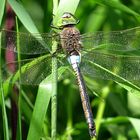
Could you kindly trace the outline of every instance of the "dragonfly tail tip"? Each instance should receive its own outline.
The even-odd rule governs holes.
[[[96,137],[96,130],[94,129],[95,130],[91,129],[89,131],[91,137],[93,137],[91,138]]]

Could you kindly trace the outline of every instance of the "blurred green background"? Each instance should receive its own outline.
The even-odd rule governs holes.
[[[100,79],[87,79],[85,78],[88,91],[90,98],[94,118],[98,128],[98,140],[136,140],[140,139],[140,98],[136,96],[129,91],[126,90],[119,85],[112,81]],[[75,15],[80,21],[80,22],[77,26],[81,33],[93,32],[98,31],[105,31],[103,32],[122,30],[132,28],[139,26],[140,22],[140,0],[109,0],[111,1],[103,0],[81,0],[77,8]],[[64,140],[86,140],[90,139],[87,126],[85,120],[78,89],[74,75],[69,73],[65,72],[61,77],[58,82],[58,96],[57,103],[58,107],[57,126],[57,139]],[[36,26],[41,33],[50,32],[51,28],[50,25],[52,22],[53,16],[52,12],[53,8],[53,2],[45,0],[23,0],[22,3],[23,7],[27,10],[33,21]],[[42,140],[51,139],[50,134],[51,129],[50,122],[51,107],[50,103],[48,108],[47,113],[43,127]],[[31,115],[27,114],[25,110],[29,109],[27,106],[23,106],[22,128],[23,140],[27,138]],[[26,87],[28,100],[34,104],[36,97],[37,87],[31,87],[27,90],[28,87]],[[11,108],[10,104],[9,95],[5,99],[6,104],[6,108],[8,119],[10,133],[12,128],[10,116]],[[19,23],[19,28],[21,32],[27,32],[23,24]],[[3,140],[4,138],[2,125],[0,125],[0,139]],[[6,14],[5,12],[1,27],[4,27],[6,18]],[[2,109],[0,109],[0,120],[0,124],[2,124]],[[31,108],[29,112],[33,112]],[[11,132],[10,134],[10,140],[11,138]]]

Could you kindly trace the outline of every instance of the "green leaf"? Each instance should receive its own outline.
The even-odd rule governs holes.
[[[130,121],[133,126],[134,127],[139,138],[140,140],[140,119],[134,118],[129,118]]]
[[[27,140],[39,140],[42,135],[42,131],[45,117],[46,113],[49,103],[51,95],[52,90],[52,86],[51,81],[50,79],[46,78],[39,86],[38,94],[37,95],[35,104],[31,120]]]
[[[27,71],[30,69],[32,69],[35,65],[39,65],[37,64],[43,61],[47,61],[44,59],[48,59],[51,58],[47,55],[46,55],[39,57],[35,59],[30,59],[24,62],[28,62],[21,67],[21,72],[23,76],[26,72]],[[10,75],[6,81],[4,81],[3,85],[4,91],[4,95],[7,96],[9,91],[13,85],[17,82],[20,76],[20,72],[18,69],[15,74]],[[35,85],[33,83],[30,84]],[[48,67],[47,69],[49,69]],[[38,82],[37,84],[39,84]],[[49,73],[48,74],[49,76]]]
[[[109,118],[104,120],[103,123],[104,125],[105,123],[107,127],[109,123],[110,124],[114,124],[121,123],[125,123],[130,122],[133,126],[136,131],[137,134],[140,140],[140,132],[139,134],[140,130],[140,119],[136,118],[129,117],[119,116],[120,117],[113,118]]]
[[[21,108],[22,112],[24,115],[26,119],[26,122],[29,123],[30,123],[31,117],[32,115],[33,105],[30,100],[29,98],[23,90],[21,92],[22,96],[21,101]]]
[[[87,20],[87,24],[85,24],[86,26],[85,25],[85,30],[88,32],[97,31],[100,27],[102,23],[103,22],[104,22],[107,16],[108,15],[103,13],[106,13],[106,8],[104,7],[97,7],[95,12],[91,13],[89,16]]]
[[[12,0],[8,0],[8,2],[14,11],[15,13],[18,17],[27,30],[31,33],[39,33],[39,32],[35,25],[30,16],[22,5],[23,4],[16,2],[18,1]]]
[[[42,135],[43,124],[45,119],[45,117],[47,110],[48,106],[52,93],[53,88],[52,84],[53,86],[52,79],[52,74],[47,77],[47,78],[43,80],[39,86],[38,94],[37,95],[35,104],[33,113],[31,121],[28,135],[27,140],[39,140]],[[67,67],[62,67],[58,69],[58,78],[62,76],[61,75],[67,70]]]
[[[81,0],[70,0],[72,1],[64,0],[60,0],[59,5],[57,11],[53,14],[55,14],[54,21],[54,26],[56,22],[57,24],[58,18],[60,18],[64,12],[69,12],[73,14],[74,14],[77,8],[80,1]]]
[[[1,24],[4,12],[5,2],[5,0],[0,0],[0,26],[1,28]]]
[[[112,79],[115,79],[113,81],[117,82],[115,83],[120,83],[121,85],[121,86],[125,87],[126,90],[130,91],[131,89],[131,93],[132,92],[138,96],[140,96],[140,87],[139,87],[126,79],[120,76],[105,68],[98,64],[88,60],[88,61],[85,60],[87,64],[91,66],[91,68],[94,67],[97,69],[99,69],[105,72],[110,75],[111,75]]]
[[[128,93],[131,93],[136,96],[140,98],[140,91],[135,89],[134,87],[126,85],[127,84],[121,84],[123,83],[115,82],[118,84],[122,87],[128,91],[130,92]]]
[[[9,134],[8,123],[6,109],[5,101],[4,96],[4,92],[3,85],[1,77],[2,77],[2,66],[1,62],[2,58],[1,60],[2,56],[1,49],[1,41],[0,43],[0,101],[2,105],[2,112],[3,126],[4,136],[4,140],[9,140]],[[0,41],[1,39],[1,31],[0,33]]]
[[[123,4],[118,1],[112,0],[95,0],[93,1],[101,5],[110,6],[110,7],[118,9],[134,16],[135,16],[135,17],[140,23],[140,15],[131,9],[127,7],[127,6]]]
[[[127,105],[130,111],[132,116],[136,116],[140,115],[140,108],[139,110],[140,104],[140,97],[139,99],[136,95],[135,97],[135,94],[131,94],[131,91],[129,95],[128,93],[127,100],[128,104]]]
[[[78,6],[80,0],[73,0],[69,1],[65,0],[61,0],[58,7],[58,14],[61,15],[65,12],[69,12],[73,14],[74,14]]]

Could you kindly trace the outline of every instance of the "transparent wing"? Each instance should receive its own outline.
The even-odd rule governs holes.
[[[19,76],[21,84],[26,85],[39,85],[41,81],[45,79],[51,72],[51,67],[52,57],[50,53],[51,46],[54,39],[58,41],[59,41],[59,35],[57,34],[45,34],[47,33],[42,34],[38,34],[20,33],[14,32],[12,31],[2,30],[0,31],[1,37],[0,35],[1,49],[5,51],[2,51],[4,57],[4,54],[6,59],[3,63],[2,68],[2,78],[3,82],[8,81],[6,82],[14,83],[19,81]],[[18,56],[18,52],[19,53],[20,53],[21,59],[22,60],[17,60]],[[19,73],[19,64],[21,64],[21,76]],[[20,48],[20,52],[19,52],[18,51],[18,45]]]
[[[49,34],[45,33],[41,34],[37,34],[23,33],[19,32],[19,33],[12,31],[4,30],[0,30],[1,36],[1,45],[2,49],[6,49],[7,48],[12,51],[17,52],[17,45],[21,46],[20,47],[20,53],[23,54],[33,55],[36,54],[43,54],[47,53],[51,50],[52,42],[52,41],[55,37],[55,39],[59,39],[59,36],[56,34]]]
[[[140,86],[140,56],[128,55],[109,54],[106,54],[101,52],[91,51],[92,52],[84,53],[83,53],[82,57],[82,61],[80,65],[82,70],[83,74],[88,76],[100,79],[106,79],[120,81],[124,81],[124,79],[130,81],[135,84],[139,86]]]
[[[18,61],[11,62],[2,66],[2,74],[3,78],[2,78],[4,82],[7,80],[7,82],[13,83],[18,82],[19,78],[20,77],[21,84],[26,85],[37,85],[51,73],[51,57],[50,55],[46,55],[35,59],[30,59]],[[15,68],[14,72],[10,72],[9,69],[10,66],[15,67]],[[21,65],[21,74],[20,76],[19,70],[19,62]]]
[[[108,32],[106,33],[101,31],[93,33],[89,33],[81,35],[81,40],[83,48],[84,49],[88,51],[92,48],[97,49],[104,49],[113,51],[117,51],[126,52],[131,51],[140,50],[140,27],[135,27],[137,28],[127,29],[129,30],[116,31]]]
[[[135,84],[140,86],[140,34],[140,27],[136,27],[136,28],[120,31],[104,33],[106,32],[98,32],[85,34],[81,35],[81,41],[83,46],[81,52],[82,56],[82,60],[81,67],[83,74],[87,75],[91,77],[102,79],[109,79],[118,81],[122,81],[127,80],[132,82]]]
[[[22,59],[24,60],[10,62],[2,65],[2,78],[3,82],[9,83],[10,84],[19,83],[19,77],[20,79],[20,83],[23,85],[39,85],[41,82],[43,80],[52,73],[52,55],[48,54],[36,58],[26,59]],[[68,63],[64,57],[65,56],[58,58],[57,67],[58,68],[63,65],[65,66],[69,64]],[[20,70],[19,68],[19,64],[21,65]],[[20,71],[21,69],[21,73],[20,75]],[[11,71],[12,68],[12,73]]]
[[[115,75],[117,75],[125,79],[133,82],[139,86],[140,80],[140,43],[139,36],[140,38],[140,27],[127,30],[114,32],[105,33],[101,32],[97,32],[92,34],[87,34],[81,35],[81,40],[83,44],[83,48],[81,52],[82,56],[82,61],[80,65],[82,70],[83,74],[93,77],[104,79],[119,80]],[[51,58],[50,54],[47,58],[43,58],[44,56],[31,60],[27,60],[21,61],[20,60],[21,64],[25,64],[23,68],[21,78],[21,82],[24,84],[38,85],[51,71]],[[28,34],[22,34],[22,32],[19,36],[20,44],[22,46],[21,50],[21,54],[42,54],[47,52],[50,45],[52,41],[52,35],[46,34],[42,35],[48,46],[45,47],[43,42],[42,44],[38,41],[42,41],[42,39],[37,40],[37,36],[35,37]],[[3,74],[7,79],[8,70],[5,70],[8,65],[14,64],[18,68],[18,62],[11,62],[3,68],[5,73]],[[2,48],[5,49],[6,44],[7,40],[5,40],[6,36],[5,31],[2,35]],[[10,44],[9,46],[15,46],[16,42],[9,39]],[[17,37],[17,32],[11,32],[13,37],[13,40]],[[17,69],[14,73],[18,73]],[[15,44],[12,45],[12,41]],[[65,65],[68,62],[64,62]],[[30,37],[31,36],[31,40]]]

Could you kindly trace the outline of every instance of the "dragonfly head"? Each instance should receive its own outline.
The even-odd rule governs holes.
[[[59,21],[58,19],[56,27],[52,26],[53,27],[59,29],[63,29],[65,27],[78,24],[79,22],[79,20],[72,14],[68,12],[65,12],[61,17],[60,19],[59,17]]]

